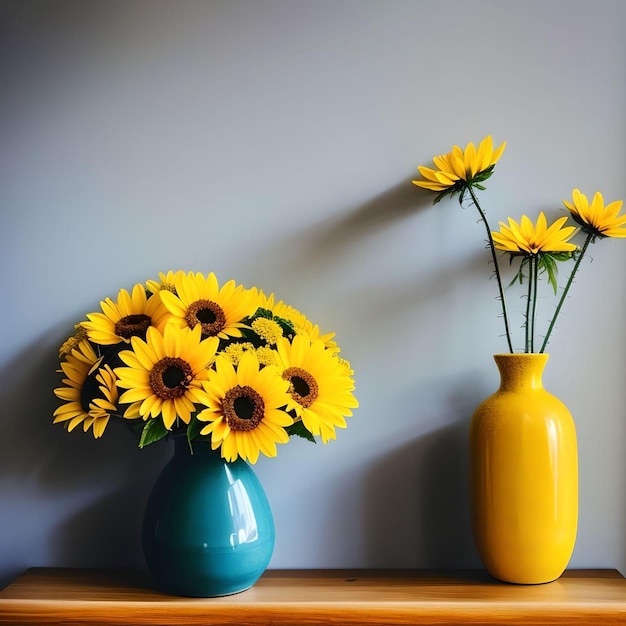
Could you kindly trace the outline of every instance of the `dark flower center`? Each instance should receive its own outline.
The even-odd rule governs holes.
[[[285,370],[282,375],[283,379],[290,381],[291,385],[289,391],[292,398],[302,406],[309,408],[318,397],[319,389],[316,379],[308,372],[302,368],[292,367]]]
[[[183,359],[176,357],[164,357],[154,365],[150,372],[150,385],[155,395],[164,400],[168,400],[182,397],[186,393],[193,378],[193,372],[191,366]]]
[[[128,341],[133,336],[138,336],[145,339],[146,332],[151,324],[151,318],[144,314],[134,314],[121,318],[115,325],[115,334]]]
[[[255,429],[262,420],[264,416],[264,404],[263,399],[260,394],[250,387],[237,385],[228,390],[224,397],[222,405],[223,414],[227,424],[232,430],[247,431]]]
[[[193,329],[197,324],[201,325],[203,335],[208,336],[215,336],[219,334],[226,324],[226,317],[221,307],[215,302],[208,300],[197,300],[188,307],[185,317],[188,326]]]

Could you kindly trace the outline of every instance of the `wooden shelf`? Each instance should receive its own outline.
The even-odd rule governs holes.
[[[626,624],[626,579],[615,570],[569,570],[557,581],[545,585],[523,586],[500,583],[481,571],[368,570],[271,570],[266,572],[253,588],[238,594],[215,599],[194,599],[163,595],[151,589],[149,575],[144,572],[35,568],[26,571],[0,593],[0,624],[88,625],[164,625],[311,626],[325,624],[347,626],[429,624],[526,624],[609,625]]]

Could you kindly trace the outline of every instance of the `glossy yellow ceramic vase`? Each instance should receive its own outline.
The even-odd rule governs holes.
[[[578,513],[578,462],[575,426],[567,407],[543,388],[542,377],[548,354],[503,354],[494,356],[501,378],[500,388],[476,408],[470,427],[470,481],[473,533],[479,555],[490,574],[503,581],[524,584],[546,583],[559,578],[570,560],[576,540]]]

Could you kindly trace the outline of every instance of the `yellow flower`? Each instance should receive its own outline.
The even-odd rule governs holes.
[[[132,404],[123,416],[131,419],[140,416],[145,420],[161,415],[166,429],[170,430],[178,418],[187,425],[196,409],[194,404],[204,404],[207,398],[202,388],[202,382],[208,378],[208,367],[215,355],[218,345],[217,337],[202,341],[200,325],[192,330],[179,328],[168,324],[162,333],[152,327],[148,328],[145,341],[136,336],[131,339],[132,350],[121,351],[119,357],[129,367],[119,367],[114,370],[118,377],[118,386],[127,389],[120,397],[120,402]]]
[[[350,369],[345,360],[339,360],[335,353],[326,349],[322,341],[312,341],[301,335],[297,335],[291,343],[285,339],[278,343],[279,366],[283,377],[290,382],[289,392],[290,396],[289,409],[294,411],[305,427],[313,435],[320,435],[324,443],[336,438],[335,427],[346,428],[345,416],[352,416],[351,408],[358,408],[358,403],[352,392],[354,388],[354,382],[349,374]]]
[[[54,389],[55,395],[66,402],[54,411],[54,423],[68,422],[67,427],[70,432],[82,422],[85,433],[91,426],[95,439],[101,437],[108,423],[111,414],[117,410],[118,395],[115,375],[108,365],[102,366],[102,358],[97,356],[93,348],[87,340],[82,340],[67,356],[66,360],[59,365],[66,377],[62,382],[67,386]]]
[[[268,346],[261,346],[256,349],[256,354],[260,364],[263,365],[277,365],[277,352],[272,348]]]
[[[283,330],[277,322],[271,319],[260,317],[254,320],[251,325],[252,330],[265,342],[271,345],[275,345],[279,339],[283,336]]]
[[[200,326],[204,337],[218,337],[224,339],[241,336],[241,329],[247,326],[241,320],[254,314],[258,305],[258,291],[254,289],[247,289],[231,280],[220,288],[215,274],[211,273],[206,277],[200,273],[191,273],[175,275],[175,294],[166,290],[159,291],[162,302],[172,315],[168,323],[172,323],[181,328]]]
[[[322,335],[318,325],[314,324],[303,314],[298,310],[282,301],[274,303],[274,293],[267,297],[263,296],[265,299],[262,306],[271,311],[273,315],[288,321],[294,329],[296,333],[304,335],[312,341],[321,340],[327,348],[334,352],[339,352],[339,348],[334,340],[335,333],[329,333]]]
[[[522,216],[520,224],[508,217],[508,226],[503,222],[499,222],[500,232],[493,232],[492,236],[497,249],[514,254],[529,254],[536,255],[540,253],[573,252],[577,246],[567,242],[576,232],[576,227],[563,227],[568,217],[559,218],[548,228],[545,213],[541,212],[538,218],[536,227],[526,215]]]
[[[232,364],[236,366],[244,353],[248,351],[254,351],[255,349],[254,345],[250,342],[237,342],[226,345],[220,353],[227,358]]]
[[[564,200],[565,205],[571,213],[574,220],[582,226],[582,230],[594,237],[607,237],[626,238],[626,214],[618,215],[624,201],[615,201],[605,206],[601,192],[596,192],[590,205],[586,196],[575,188],[572,195],[573,199],[571,203]]]
[[[161,327],[167,319],[168,312],[157,296],[147,297],[145,289],[142,284],[136,284],[130,295],[126,289],[121,289],[115,303],[109,297],[100,303],[102,313],[94,313],[86,315],[89,321],[82,323],[90,340],[101,345],[113,345],[123,341],[128,343],[133,336],[144,337],[148,327]]]
[[[287,403],[289,382],[283,379],[275,366],[261,367],[254,352],[244,352],[236,369],[227,358],[217,357],[214,370],[210,372],[208,381],[202,384],[208,397],[207,408],[196,415],[198,420],[211,422],[200,431],[201,435],[211,435],[211,444],[213,449],[221,448],[221,456],[230,462],[240,457],[253,463],[257,462],[260,452],[269,457],[277,455],[276,443],[285,443],[290,439],[285,428],[293,424],[293,420],[283,408]]]
[[[165,275],[163,272],[159,272],[160,281],[148,280],[146,283],[146,289],[153,294],[157,293],[162,290],[170,291],[175,293],[175,283],[176,277],[184,273],[181,269],[175,273],[170,270]]]
[[[419,165],[418,169],[424,180],[417,180],[411,181],[417,186],[430,190],[440,192],[449,192],[461,191],[465,186],[473,185],[482,188],[479,184],[490,176],[494,166],[504,151],[507,142],[503,142],[494,152],[492,137],[489,135],[482,140],[477,150],[472,142],[468,143],[464,150],[455,144],[449,153],[434,157],[433,162],[436,169]]]
[[[59,358],[62,359],[66,357],[71,353],[73,349],[77,348],[81,342],[87,338],[86,329],[80,324],[76,324],[74,327],[76,331],[74,335],[70,337],[60,346],[59,351]]]

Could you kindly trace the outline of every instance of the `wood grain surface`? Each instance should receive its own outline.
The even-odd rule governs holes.
[[[107,625],[171,625],[304,626],[325,624],[347,626],[429,624],[569,624],[626,625],[626,579],[615,570],[569,570],[557,581],[543,585],[523,586],[500,583],[481,571],[368,570],[271,570],[266,572],[253,588],[235,595],[210,599],[183,598],[162,594],[152,588],[149,575],[143,572],[34,568],[26,571],[0,593],[0,624],[36,624],[73,626],[90,624]]]

